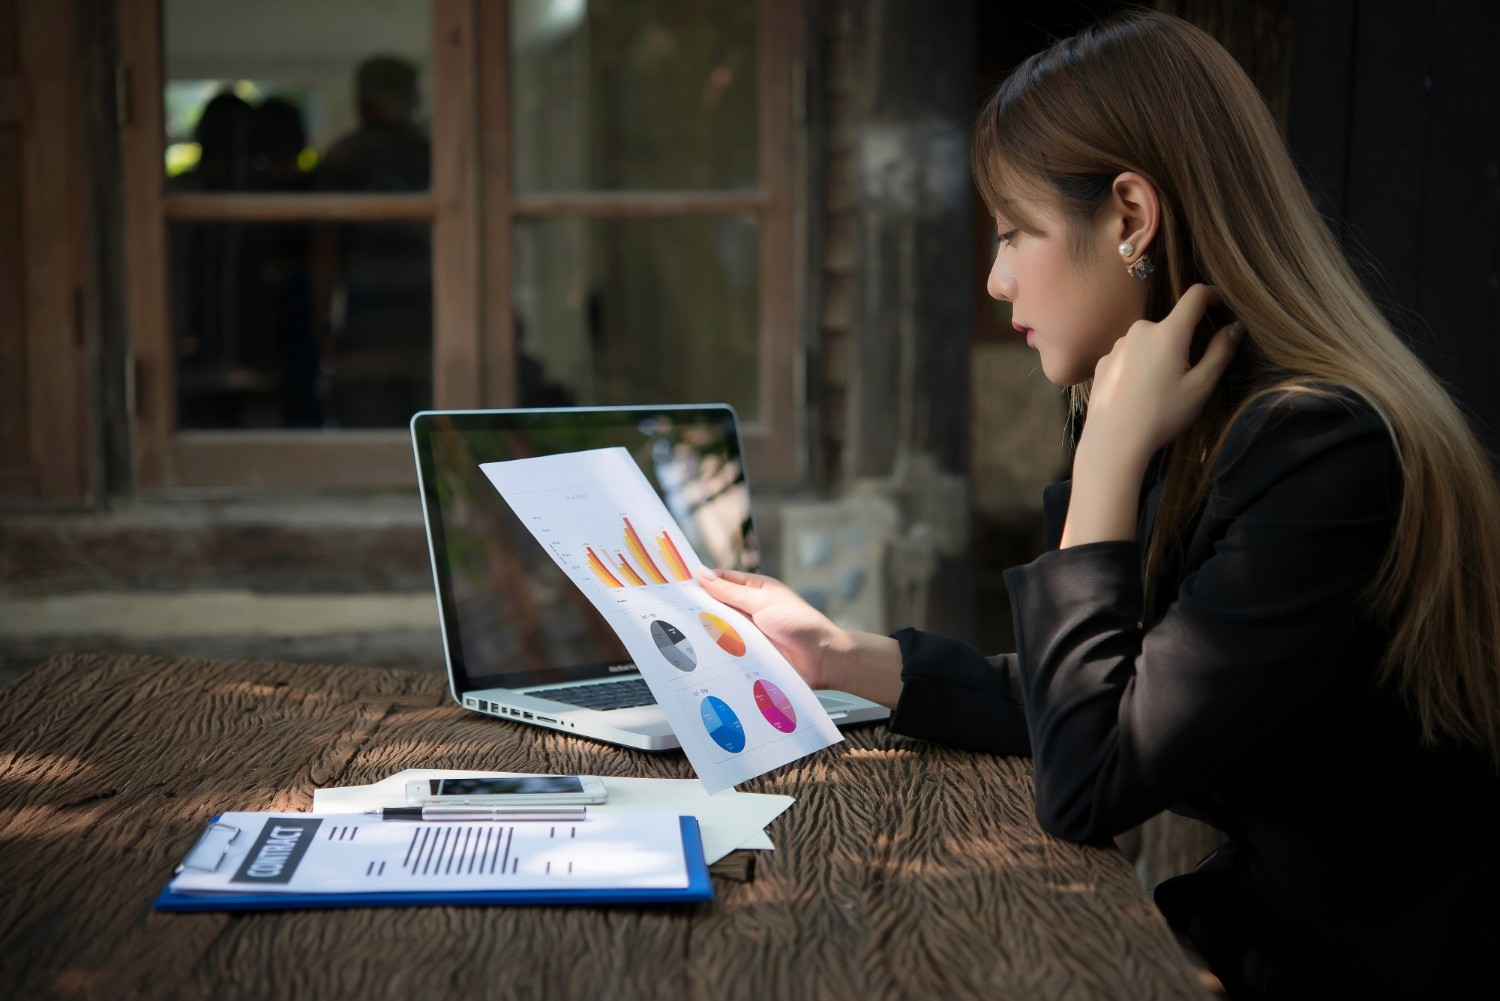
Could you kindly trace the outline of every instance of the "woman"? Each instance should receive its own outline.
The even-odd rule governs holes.
[[[1310,995],[1363,988],[1381,996],[1494,996],[1500,989],[1500,777],[1500,498],[1489,462],[1451,399],[1395,335],[1357,282],[1310,202],[1262,100],[1229,55],[1203,32],[1168,16],[1139,12],[1100,24],[1027,60],[987,103],[974,132],[974,174],[997,223],[998,247],[987,291],[1007,301],[1049,381],[1071,387],[1079,431],[1071,481],[1045,495],[1049,552],[1008,574],[1019,652],[988,659],[964,644],[909,629],[884,637],[841,630],[772,579],[729,572],[703,581],[714,596],[748,613],[814,686],[848,689],[893,706],[893,731],[979,750],[1034,756],[1038,819],[1054,835],[1101,843],[1168,807],[1210,822],[1229,840],[1193,872],[1159,886],[1156,899],[1173,925],[1190,936],[1234,997]]]

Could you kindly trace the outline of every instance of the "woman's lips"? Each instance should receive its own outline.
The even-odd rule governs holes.
[[[1028,346],[1032,346],[1033,342],[1033,329],[1022,324],[1013,322],[1013,328],[1019,333],[1024,335]]]

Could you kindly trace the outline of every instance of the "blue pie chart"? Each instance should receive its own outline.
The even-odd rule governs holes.
[[[732,709],[722,700],[713,696],[708,696],[700,703],[700,710],[703,722],[711,739],[729,753],[738,753],[744,749],[746,742],[743,725]]]

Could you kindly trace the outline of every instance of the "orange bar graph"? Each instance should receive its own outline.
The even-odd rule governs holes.
[[[646,583],[629,563],[625,558],[623,553],[617,553],[617,557],[619,561],[618,569],[626,576],[631,583],[636,586],[646,586]]]
[[[586,547],[588,564],[606,585],[612,588],[621,588],[625,586],[608,569],[591,547]]]
[[[685,562],[666,531],[664,530],[656,538],[658,546],[674,577],[679,581],[687,581],[691,576]]]
[[[648,554],[639,536],[631,524],[628,518],[624,518],[625,532],[625,540],[628,548],[645,569],[648,576],[653,583],[662,584],[668,583]]]
[[[587,564],[594,574],[610,588],[638,587],[671,583],[648,553],[642,540],[628,519],[623,519],[625,530],[623,538],[629,554],[616,548],[613,558],[599,555],[608,549],[595,550],[593,546],[585,545]],[[660,562],[678,583],[691,580],[691,571],[668,532],[664,530],[652,538],[660,553]]]

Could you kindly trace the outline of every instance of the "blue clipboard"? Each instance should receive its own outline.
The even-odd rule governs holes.
[[[423,891],[333,894],[179,894],[165,888],[155,900],[154,910],[167,912],[262,911],[372,907],[578,905],[676,903],[713,900],[713,895],[697,820],[689,815],[680,819],[688,882],[683,888],[657,888],[534,890]]]

